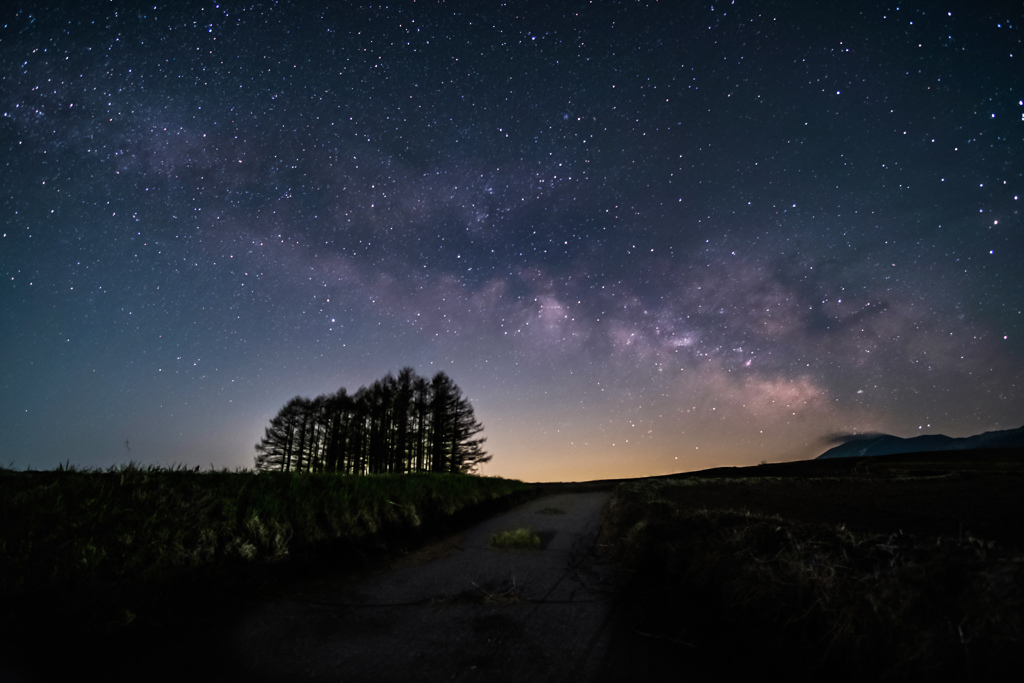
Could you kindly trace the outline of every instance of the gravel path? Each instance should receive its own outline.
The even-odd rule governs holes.
[[[633,640],[616,627],[611,591],[614,567],[595,553],[601,509],[610,497],[608,491],[547,495],[484,522],[444,545],[428,548],[402,565],[355,583],[338,585],[322,582],[292,592],[243,616],[226,638],[240,678],[254,680],[421,681],[578,681],[617,680],[650,667]],[[526,526],[542,537],[543,549],[507,551],[488,547],[492,535],[501,530]]]

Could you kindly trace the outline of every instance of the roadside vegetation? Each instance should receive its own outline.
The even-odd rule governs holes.
[[[0,624],[5,632],[19,631],[36,623],[43,625],[121,627],[150,611],[204,591],[205,585],[238,587],[254,577],[265,579],[269,568],[318,564],[343,569],[358,565],[363,557],[391,549],[463,515],[479,514],[530,495],[531,487],[518,481],[453,474],[364,475],[210,471],[129,466],[106,470],[0,471]]]
[[[964,476],[948,472],[882,477],[698,477],[630,482],[618,487],[605,516],[605,541],[629,569],[625,604],[633,630],[683,651],[708,652],[751,673],[774,670],[790,679],[902,680],[932,677],[963,680],[992,680],[1020,666],[1024,643],[1024,550],[1018,542],[1022,486],[1019,472],[986,479],[976,473]],[[975,522],[991,535],[974,535]]]

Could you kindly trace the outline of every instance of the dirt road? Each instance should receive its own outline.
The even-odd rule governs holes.
[[[601,506],[609,499],[608,491],[547,495],[484,522],[441,547],[428,548],[404,564],[355,583],[322,582],[309,585],[249,611],[226,634],[230,668],[242,679],[270,681],[334,680],[343,681],[581,681],[620,680],[655,666],[641,643],[618,624],[611,592],[614,567],[595,552]],[[529,527],[542,538],[542,550],[498,550],[488,546],[493,533],[514,527]]]

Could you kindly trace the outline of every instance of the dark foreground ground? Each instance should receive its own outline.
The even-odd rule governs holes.
[[[623,680],[635,667],[632,649],[622,642],[615,620],[613,565],[596,551],[600,513],[611,493],[598,491],[549,494],[487,521],[407,562],[352,585],[312,584],[248,613],[233,629],[229,648],[243,677],[264,680],[469,681],[520,681]],[[538,550],[498,550],[488,546],[493,535],[501,530],[523,527],[534,529],[544,545]]]
[[[618,681],[638,673],[660,676],[668,666],[676,667],[671,649],[624,626],[616,590],[617,565],[600,553],[598,541],[603,510],[611,495],[611,483],[555,487],[531,501],[362,572],[339,575],[325,572],[269,587],[262,592],[218,602],[215,609],[165,625],[125,633],[123,639],[99,643],[87,633],[77,642],[46,643],[34,653],[23,651],[7,680],[62,680],[87,673],[111,680],[382,681]],[[543,546],[536,550],[498,550],[489,545],[494,533],[523,526],[536,532]]]
[[[1024,451],[1006,450],[923,454],[727,468],[619,486],[605,518],[609,544],[628,571],[630,625],[651,635],[692,644],[703,653],[722,662],[742,662],[749,675],[784,677],[790,680],[1011,680],[1024,664]]]
[[[599,482],[543,486],[539,497],[361,568],[341,573],[323,568],[277,576],[192,599],[168,619],[111,633],[81,633],[55,626],[3,644],[9,660],[0,664],[0,680],[58,680],[99,676],[105,680],[396,681],[518,681],[727,680],[753,675],[874,680],[881,670],[892,680],[934,679],[942,673],[916,662],[941,659],[925,652],[903,667],[809,669],[805,660],[819,656],[815,634],[775,639],[800,621],[791,612],[802,603],[774,604],[768,598],[799,596],[800,591],[758,595],[761,586],[742,583],[743,561],[764,569],[784,555],[776,537],[781,529],[797,542],[796,555],[832,544],[845,554],[847,546],[822,539],[820,528],[847,529],[856,541],[851,547],[897,559],[918,552],[908,539],[981,548],[968,570],[988,577],[988,557],[1012,568],[1000,590],[1020,601],[1020,563],[1024,553],[1024,452],[1002,451],[931,454],[725,468],[644,482]],[[707,553],[708,531],[692,524],[694,510],[721,528],[739,512],[767,526],[770,537],[756,536],[756,547],[732,546],[713,560],[739,577],[728,589],[751,595],[711,595],[726,583],[695,575],[697,547]],[[532,528],[543,540],[540,550],[498,550],[488,546],[493,533],[513,527]],[[999,680],[1000,670],[954,660],[957,679]],[[958,588],[958,570],[942,573],[944,583],[925,584],[937,604]],[[1001,664],[1021,664],[1024,641],[1000,645]],[[1009,615],[1005,633],[1018,637],[1020,614]],[[657,489],[660,481],[692,483]],[[761,612],[745,613],[747,603]]]

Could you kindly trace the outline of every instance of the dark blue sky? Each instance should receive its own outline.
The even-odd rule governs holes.
[[[104,466],[122,462],[248,466],[267,420],[291,397],[357,388],[407,364],[426,377],[443,368],[472,400],[494,458],[484,472],[534,480],[628,476],[815,456],[827,447],[826,435],[862,431],[960,436],[1024,424],[1024,221],[1024,17],[1017,3],[735,3],[400,3],[355,8],[345,3],[21,3],[0,22],[0,262],[1,464],[23,467]]]

